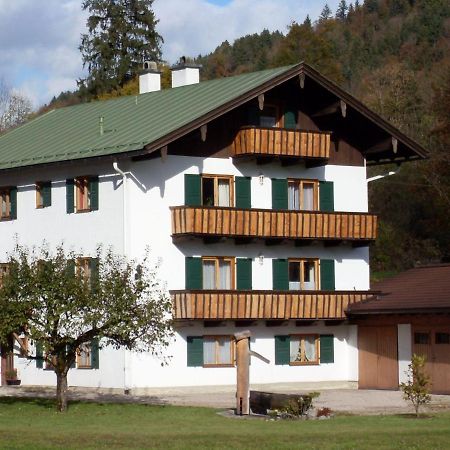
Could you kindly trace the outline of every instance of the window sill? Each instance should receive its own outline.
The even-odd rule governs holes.
[[[91,366],[77,366],[76,369],[85,370],[91,370],[94,368]]]
[[[236,366],[233,364],[205,364],[204,363],[203,368],[233,368]]]
[[[320,365],[319,361],[313,361],[309,362],[290,362],[289,365],[292,366],[305,366],[316,365]]]
[[[79,214],[77,213],[85,213],[92,212],[92,209],[76,209],[75,212],[75,213]]]
[[[0,217],[0,221],[10,221],[14,220],[13,218],[9,216],[4,216],[6,217]]]

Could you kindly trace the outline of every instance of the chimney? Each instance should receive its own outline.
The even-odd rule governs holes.
[[[161,90],[161,72],[158,71],[156,62],[152,61],[145,61],[143,65],[143,73],[139,77],[139,93],[142,94]]]
[[[176,65],[171,68],[172,74],[172,88],[189,85],[195,84],[199,84],[199,73],[201,66],[193,64],[186,64],[186,59],[184,56],[180,58],[180,62]]]

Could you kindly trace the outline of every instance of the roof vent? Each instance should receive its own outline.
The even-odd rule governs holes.
[[[158,71],[157,63],[153,61],[144,61],[143,66],[143,73],[139,77],[139,93],[142,94],[161,90],[161,72]]]

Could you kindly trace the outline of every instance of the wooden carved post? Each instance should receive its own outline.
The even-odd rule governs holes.
[[[236,344],[236,355],[237,377],[236,408],[236,414],[241,415],[247,415],[250,413],[249,402],[250,389],[249,382],[249,368],[250,362],[249,339],[251,335],[251,331],[247,330],[235,334]]]

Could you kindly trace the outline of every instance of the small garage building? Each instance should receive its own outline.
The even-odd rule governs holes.
[[[398,389],[398,384],[406,379],[405,373],[414,353],[427,356],[426,369],[432,380],[432,392],[450,394],[450,264],[442,264],[415,268],[378,283],[372,287],[379,294],[363,302],[352,304],[347,311],[350,320],[358,325],[359,371],[359,389]]]

